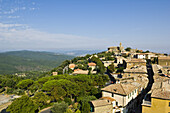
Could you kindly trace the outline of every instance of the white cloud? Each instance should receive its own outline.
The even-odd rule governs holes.
[[[6,24],[0,23],[0,29],[5,28],[18,27],[23,27],[25,25],[21,24]]]
[[[15,19],[16,18],[20,18],[20,16],[8,16],[8,18]]]
[[[30,28],[18,29],[14,27],[19,27],[23,28],[24,26],[25,25],[17,24],[4,24],[0,23],[0,48],[4,48],[23,49],[27,49],[46,48],[81,48],[79,49],[86,48],[97,48],[97,47],[101,49],[107,46],[106,44],[110,43],[110,41],[105,39],[100,39],[88,37],[74,35],[68,34],[59,34],[43,32],[35,29]],[[3,28],[7,28],[8,29],[3,29]]]

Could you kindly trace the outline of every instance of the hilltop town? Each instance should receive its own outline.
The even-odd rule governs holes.
[[[9,86],[4,88],[11,88],[17,90],[10,93],[13,94],[21,95],[21,98],[29,98],[38,103],[44,103],[38,107],[40,108],[35,107],[35,111],[40,111],[44,108],[49,106],[51,104],[52,106],[54,102],[59,102],[63,101],[68,104],[69,107],[67,108],[65,113],[89,113],[87,112],[96,113],[154,113],[158,112],[161,113],[170,112],[170,56],[166,54],[156,53],[148,51],[144,51],[128,47],[125,49],[120,42],[120,46],[109,47],[107,51],[102,52],[93,54],[92,55],[88,54],[86,56],[76,57],[74,59],[65,61],[60,65],[36,80],[27,79],[23,80],[18,80],[15,87]],[[15,109],[11,106],[15,106],[16,101],[14,101],[6,110],[11,111]],[[42,97],[47,99],[42,102],[38,101]],[[7,93],[7,89],[0,92]],[[22,95],[27,95],[27,97],[22,96]],[[52,108],[51,111],[55,111]],[[15,93],[18,91],[19,93]]]

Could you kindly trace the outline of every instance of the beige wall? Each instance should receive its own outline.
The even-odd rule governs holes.
[[[102,91],[102,97],[112,97],[112,93],[108,92]]]
[[[121,95],[115,94],[114,93],[113,98],[118,102],[118,106],[122,106],[126,103],[122,103],[125,101],[122,99],[126,99],[122,97],[126,97]],[[110,92],[108,92],[102,91],[102,97],[112,97],[112,93]]]
[[[127,68],[130,69],[130,68],[138,65],[139,66],[146,66],[146,63],[142,63],[136,62],[135,63],[131,62],[127,62]]]
[[[113,113],[113,109],[112,104],[111,105],[103,106],[96,107],[94,108],[94,112],[90,112],[93,113]]]
[[[167,59],[158,59],[158,64],[162,66],[170,66],[170,58],[169,60]]]

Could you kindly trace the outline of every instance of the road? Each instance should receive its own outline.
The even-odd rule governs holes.
[[[153,65],[149,64],[147,66],[147,72],[149,81],[147,87],[145,88],[141,94],[142,98],[141,96],[140,104],[135,110],[134,109],[135,113],[142,113],[142,105],[141,105],[145,96],[151,89],[154,82],[153,75],[154,77],[154,73],[152,67],[152,66]]]

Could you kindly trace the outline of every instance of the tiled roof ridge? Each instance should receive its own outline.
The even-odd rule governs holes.
[[[122,88],[124,93],[127,95],[127,94],[124,89],[122,85],[123,84],[120,84],[121,88]]]

